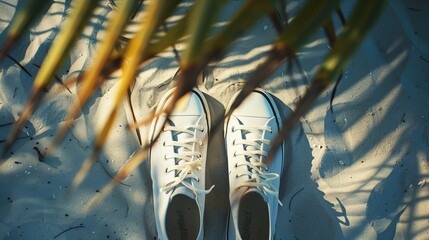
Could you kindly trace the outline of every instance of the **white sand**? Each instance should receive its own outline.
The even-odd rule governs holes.
[[[276,239],[429,239],[429,124],[429,28],[427,28],[429,3],[425,1],[391,0],[380,20],[350,63],[338,88],[332,113],[328,108],[332,88],[324,93],[294,131],[288,143],[285,173],[282,177],[281,201],[285,204],[279,211]],[[126,128],[131,118],[129,104],[125,101],[118,120],[103,153],[76,194],[66,199],[67,187],[86,156],[90,153],[96,130],[110,101],[111,89],[115,87],[115,80],[109,80],[91,100],[75,123],[75,127],[55,154],[40,162],[34,146],[44,152],[73,100],[77,86],[58,95],[51,95],[36,112],[22,136],[31,136],[16,141],[9,159],[0,175],[0,239],[52,239],[65,230],[72,228],[55,239],[154,239],[156,232],[153,218],[152,191],[148,167],[145,163],[115,189],[100,206],[86,213],[82,211],[88,200],[111,179],[107,173],[114,174],[140,145],[134,132]],[[5,59],[0,65],[0,125],[12,122],[18,115],[26,101],[38,68],[33,65],[41,63],[70,5],[69,1],[55,1],[42,20],[31,29],[10,54],[29,70],[31,77],[9,59]],[[268,19],[264,19],[238,41],[221,62],[211,65],[205,73],[206,78],[198,87],[207,94],[213,116],[222,116],[226,103],[261,61],[275,35],[275,31]],[[218,132],[212,139],[209,150],[207,186],[217,185],[206,199],[205,226],[207,239],[220,239],[224,231],[228,204],[227,160],[225,156],[222,132]],[[171,51],[152,62],[142,70],[133,89],[131,102],[138,119],[148,116],[162,95],[173,86],[172,77],[177,69],[177,63]],[[98,10],[99,17],[93,19],[95,28],[87,29],[58,75],[62,80],[75,75],[88,65],[95,50],[94,46],[102,35],[101,27],[111,9],[107,7]],[[262,86],[276,96],[285,116],[294,108],[297,100],[304,93],[307,82],[295,69],[295,83],[288,78],[285,65]],[[318,63],[327,51],[326,41],[321,31],[299,54],[306,75],[310,80]],[[17,0],[0,1],[0,41],[4,40],[5,30],[15,12]],[[224,19],[239,5],[241,1],[233,1],[224,12]],[[0,130],[0,140],[5,139],[11,126],[2,126]],[[294,11],[302,2],[289,0],[289,7]],[[348,0],[343,9],[347,15],[352,5]]]

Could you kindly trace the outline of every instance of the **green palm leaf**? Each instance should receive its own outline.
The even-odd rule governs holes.
[[[113,58],[112,53],[117,43],[118,42],[114,40],[119,38],[129,19],[139,5],[138,1],[121,0],[119,4],[117,10],[110,20],[104,39],[111,39],[102,41],[98,46],[97,55],[92,65],[85,71],[81,80],[82,84],[81,88],[79,89],[77,99],[71,107],[69,112],[65,119],[63,124],[58,131],[53,143],[53,147],[48,148],[52,150],[62,141],[66,133],[73,121],[75,117],[91,96],[103,81],[102,73],[109,64],[108,62]]]
[[[11,23],[5,41],[1,47],[0,54],[0,63],[2,59],[8,52],[18,41],[20,37],[42,13],[44,8],[52,0],[43,0],[39,1],[26,1],[22,9],[18,11]]]
[[[340,0],[309,0],[303,7],[297,15],[284,30],[273,44],[273,48],[267,58],[255,71],[247,82],[240,93],[232,104],[229,111],[225,114],[228,118],[232,112],[243,102],[245,98],[281,65],[286,60],[295,58],[295,52],[306,43],[315,32],[321,28],[338,6]]]
[[[163,34],[162,26],[183,7],[180,0],[161,0],[147,2],[144,11],[144,18],[139,24],[139,29],[123,48],[115,48],[128,21],[142,0],[120,0],[117,9],[109,20],[104,41],[99,42],[93,64],[83,72],[77,97],[53,141],[53,147],[59,144],[83,106],[104,80],[116,70],[122,70],[122,77],[117,81],[112,105],[97,134],[94,148],[90,155],[83,163],[68,191],[73,192],[84,180],[104,145],[117,116],[123,100],[128,93],[138,71],[146,62],[177,43],[182,43],[186,46],[180,59],[180,72],[177,83],[177,90],[173,96],[173,100],[163,110],[168,116],[186,95],[197,83],[197,77],[209,62],[219,59],[240,34],[252,27],[260,19],[266,15],[271,17],[278,32],[278,38],[272,44],[272,48],[265,60],[254,72],[227,113],[226,118],[239,106],[246,96],[264,81],[287,60],[291,64],[297,62],[296,52],[319,30],[324,28],[332,48],[318,69],[309,89],[291,116],[284,121],[281,133],[277,137],[267,160],[269,161],[273,152],[290,132],[293,126],[308,109],[312,103],[327,86],[337,80],[348,61],[377,17],[386,1],[362,0],[357,2],[348,21],[337,39],[331,18],[336,12],[344,23],[344,16],[338,8],[341,0],[307,0],[301,9],[288,24],[285,20],[289,17],[285,11],[286,6],[284,1],[274,0],[245,0],[241,6],[219,31],[214,31],[218,17],[228,0],[213,0],[195,1],[181,18]],[[35,80],[30,97],[6,142],[3,154],[9,149],[22,128],[33,113],[41,99],[41,92],[49,87],[57,70],[96,8],[98,1],[90,0],[74,0],[72,9],[46,57]],[[33,1],[29,0],[12,22],[0,58],[12,47],[12,43],[28,28],[40,12],[33,11],[35,3],[39,6],[41,1]],[[113,187],[121,181],[145,159],[152,144],[157,138],[155,135],[155,140],[145,145],[123,166],[112,180],[103,188],[102,193],[94,197],[87,207],[91,207],[103,199]],[[141,123],[146,124],[161,113],[153,114]],[[216,130],[222,119],[218,119],[212,127],[212,131]],[[68,84],[76,82],[78,78],[68,79]],[[50,0],[43,0],[42,4],[47,4]],[[279,4],[282,10],[277,11]]]
[[[3,153],[3,156],[7,152],[23,127],[32,114],[34,110],[37,106],[40,100],[42,91],[47,88],[52,81],[55,73],[60,67],[65,57],[80,34],[81,31],[90,17],[92,12],[97,5],[98,1],[76,0],[71,12],[54,41],[38,73],[34,82],[32,91],[29,100],[26,104],[20,117],[13,127],[6,143]]]
[[[104,144],[115,121],[121,103],[133,81],[141,62],[142,58],[146,53],[151,39],[161,25],[165,20],[173,11],[179,2],[179,0],[160,0],[158,1],[152,1],[147,8],[145,20],[141,22],[141,27],[139,32],[133,37],[128,45],[124,55],[124,60],[122,64],[123,74],[118,83],[118,85],[115,91],[112,107],[106,118],[105,122],[101,127],[97,135],[94,148],[92,153],[88,159],[87,158],[71,184],[70,192],[73,192],[82,182],[92,166],[98,154],[102,149]]]
[[[276,138],[267,159],[268,163],[274,154],[274,150],[280,146],[283,140],[291,131],[296,122],[298,122],[300,117],[303,116],[320,94],[330,84],[336,81],[353,54],[361,42],[380,14],[387,0],[374,1],[370,0],[362,0],[357,2],[347,23],[346,23],[330,53],[328,54],[319,68],[310,87],[305,95],[298,105],[294,113],[289,118],[284,121],[282,130]]]

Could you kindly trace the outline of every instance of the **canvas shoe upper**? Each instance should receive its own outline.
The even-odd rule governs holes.
[[[283,167],[284,152],[283,145],[278,149],[271,163],[266,164],[265,160],[270,149],[270,145],[274,140],[281,126],[279,112],[271,96],[262,90],[254,90],[226,121],[224,133],[228,159],[229,184],[230,188],[230,213],[228,221],[228,239],[273,239],[274,235],[277,216],[278,205],[282,203],[278,199],[278,191],[280,183],[280,177]],[[230,106],[238,94],[238,93],[231,99]]]
[[[203,94],[194,88],[186,100],[173,112],[167,120],[165,114],[161,115],[152,122],[150,133],[150,141],[153,141],[157,133],[161,133],[159,137],[153,144],[150,150],[150,160],[153,191],[154,209],[157,230],[159,239],[203,239],[203,220],[205,201],[205,196],[211,189],[205,191],[205,171],[207,152],[207,135],[209,131],[209,109]],[[157,113],[170,101],[175,89],[172,89],[163,96],[157,108]]]

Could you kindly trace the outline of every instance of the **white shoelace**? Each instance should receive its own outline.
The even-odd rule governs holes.
[[[282,207],[282,204],[278,197],[278,190],[271,182],[281,176],[276,173],[270,173],[267,165],[263,162],[263,158],[267,158],[268,152],[261,149],[263,145],[270,146],[270,140],[261,138],[264,131],[273,132],[270,126],[259,126],[241,125],[233,127],[232,131],[242,131],[250,133],[259,133],[260,138],[237,139],[233,140],[233,145],[243,145],[243,149],[234,153],[235,156],[244,156],[244,160],[236,164],[235,167],[247,166],[247,172],[236,176],[236,178],[244,176],[249,176],[249,179],[239,183],[236,187],[236,190],[243,187],[256,188],[262,191],[264,194],[274,196]]]
[[[191,190],[196,194],[208,194],[214,187],[213,185],[209,190],[201,189],[194,185],[195,181],[199,182],[201,180],[195,174],[195,170],[201,170],[201,153],[197,150],[198,146],[201,147],[203,143],[201,139],[192,137],[190,138],[186,138],[175,141],[167,141],[163,143],[166,146],[171,146],[183,151],[176,150],[174,153],[166,154],[164,159],[169,159],[174,158],[176,164],[166,169],[167,173],[175,170],[176,175],[172,181],[161,187],[161,191],[169,192],[175,187],[181,184]],[[183,128],[172,126],[166,126],[163,131],[171,131],[172,133],[177,135],[182,134],[187,134],[195,136],[195,131],[205,131],[202,125],[190,125]],[[189,179],[189,181],[185,180]]]

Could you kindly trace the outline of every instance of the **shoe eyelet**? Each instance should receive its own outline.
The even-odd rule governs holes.
[[[237,179],[240,177],[237,175],[234,177]],[[236,189],[237,189],[237,188],[236,187]]]
[[[198,178],[195,180],[198,182],[200,182],[200,179]]]
[[[232,125],[231,131],[234,132],[236,131],[235,127],[233,126]]]
[[[200,152],[198,155],[198,158],[202,158],[202,154]]]
[[[237,156],[236,152],[234,152],[233,157],[236,157]]]
[[[238,168],[238,164],[237,162],[234,166],[234,168]]]
[[[166,155],[164,155],[164,160],[168,160],[168,159]]]
[[[236,141],[235,138],[232,142],[232,145],[236,145]]]
[[[164,140],[163,144],[164,148],[166,146],[166,142]]]
[[[169,172],[167,167],[165,170],[165,173],[168,173]]]

